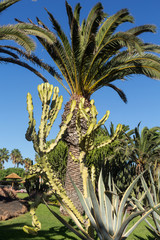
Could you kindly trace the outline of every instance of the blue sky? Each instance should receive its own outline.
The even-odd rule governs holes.
[[[29,157],[34,161],[35,153],[32,144],[25,139],[25,134],[28,124],[28,114],[26,108],[26,96],[29,91],[32,95],[34,104],[36,122],[38,128],[41,114],[41,107],[37,91],[37,86],[43,82],[32,73],[25,69],[11,64],[0,64],[1,75],[0,96],[0,107],[1,111],[0,118],[0,148],[6,148],[11,152],[15,147],[21,151],[23,158]],[[126,93],[128,100],[127,104],[123,103],[117,94],[111,88],[105,88],[92,95],[99,113],[98,120],[103,116],[106,110],[110,110],[110,116],[106,126],[108,127],[111,121],[116,125],[120,123],[128,125],[133,129],[141,120],[141,128],[145,126],[149,127],[160,126],[160,82],[143,76],[132,76],[126,82],[117,81],[116,85],[122,89]],[[0,15],[0,25],[15,24],[14,17],[18,18],[24,22],[29,18],[35,21],[35,17],[37,16],[46,23],[47,26],[50,26],[50,22],[44,8],[51,12],[60,23],[65,32],[69,35],[68,22],[64,0],[23,0],[10,7]],[[144,41],[160,44],[160,17],[159,13],[160,5],[160,0],[154,0],[151,1],[139,0],[130,1],[126,0],[116,0],[112,1],[102,0],[101,2],[104,7],[104,11],[110,15],[115,13],[122,8],[128,8],[130,12],[135,18],[135,24],[123,24],[120,30],[128,29],[136,26],[146,24],[155,24],[157,27],[157,34],[146,33],[141,36]],[[64,105],[69,100],[69,96],[63,88],[49,75],[42,71],[42,72],[52,85],[60,87],[60,93],[64,98],[64,104],[50,135],[50,139],[54,138],[58,132]],[[82,19],[87,17],[88,11],[99,1],[93,0],[82,0],[80,1],[82,7],[81,12]],[[54,65],[53,61],[50,59],[40,45],[38,45],[35,53],[47,62]],[[73,8],[78,1],[76,0],[68,0],[68,2]],[[5,168],[14,166],[10,162],[5,164]]]

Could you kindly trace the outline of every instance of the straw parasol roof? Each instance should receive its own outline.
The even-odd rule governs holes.
[[[10,174],[4,178],[8,179],[23,179],[15,173],[12,173]]]

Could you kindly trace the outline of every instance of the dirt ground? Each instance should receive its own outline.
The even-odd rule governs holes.
[[[0,190],[0,221],[3,221],[13,217],[16,217],[27,212],[29,208],[27,201],[18,199],[14,191],[10,189],[6,189],[2,188]]]

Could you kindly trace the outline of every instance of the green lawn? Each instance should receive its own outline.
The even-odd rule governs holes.
[[[37,210],[37,215],[42,225],[42,227],[41,232],[40,230],[37,236],[35,236],[29,235],[24,232],[23,233],[22,226],[27,225],[31,226],[31,218],[29,214],[29,213],[20,216],[16,218],[5,221],[1,221],[0,224],[0,240],[5,240],[3,239],[10,240],[50,240],[54,239],[65,240],[73,240],[80,239],[72,233],[57,220],[49,211],[45,205],[41,204]],[[145,227],[145,223],[143,221],[136,229],[133,234],[130,235],[127,239],[130,240],[136,240],[140,239],[149,240],[155,240],[155,237],[152,236]],[[58,214],[59,212],[59,207],[54,207],[54,209]],[[137,238],[134,234],[135,234],[141,237],[142,238]],[[66,220],[70,221],[68,217],[65,217]],[[135,220],[133,220],[134,224]],[[24,197],[24,195],[21,196]]]

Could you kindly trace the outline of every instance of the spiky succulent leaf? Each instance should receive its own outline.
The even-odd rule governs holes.
[[[93,240],[84,230],[79,222],[76,221],[78,221],[75,216],[73,217],[74,214],[70,211],[64,203],[58,198],[58,199],[66,210],[69,212],[70,216],[72,216],[77,225],[80,229],[84,235],[83,235],[74,228],[59,215],[52,209],[51,209],[47,203],[47,202],[44,201],[45,204],[51,213],[64,225],[73,232],[81,239],[85,240],[90,239],[88,240]]]
[[[143,171],[130,185],[126,190],[121,200],[118,211],[117,219],[117,223],[116,232],[118,232],[120,228],[122,220],[123,214],[123,210],[124,210],[127,199],[128,198],[130,194],[133,189],[133,188],[140,178],[144,173]]]

